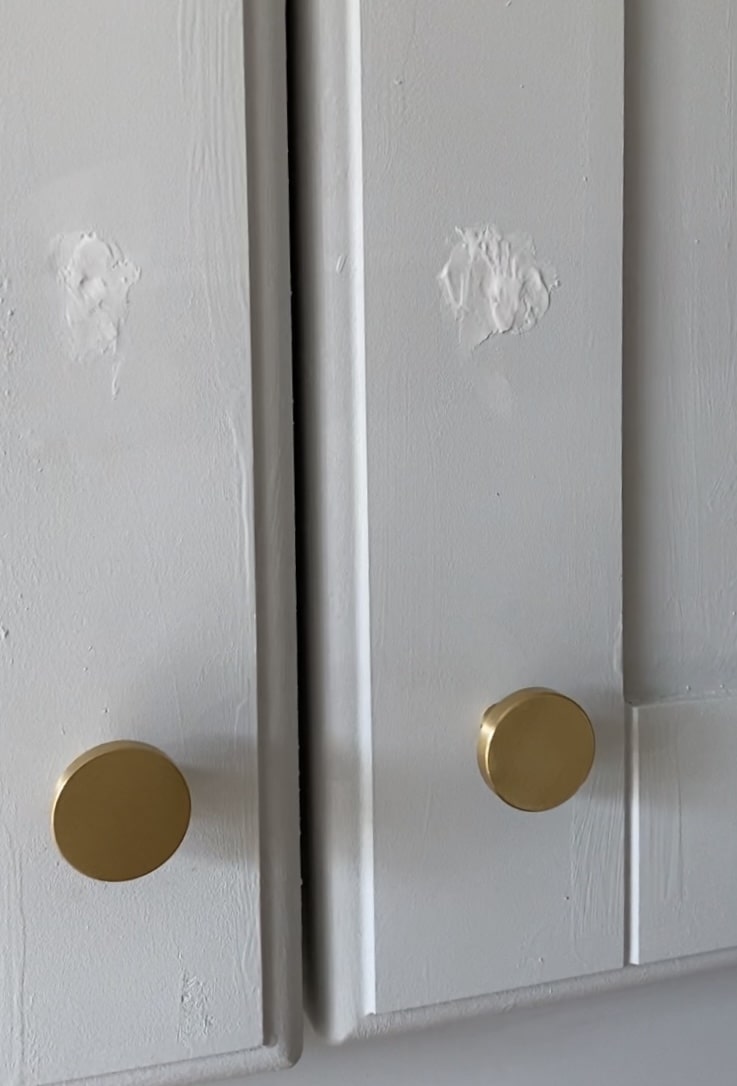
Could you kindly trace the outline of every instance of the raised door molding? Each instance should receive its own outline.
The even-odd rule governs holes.
[[[305,776],[308,1004],[317,1027],[332,1040],[423,1026],[443,1020],[647,982],[734,961],[734,951],[683,958],[670,915],[672,960],[636,965],[636,902],[651,903],[642,920],[651,932],[655,886],[637,885],[637,818],[636,779],[637,727],[622,696],[620,463],[623,81],[623,7],[578,0],[564,9],[514,3],[332,3],[308,0],[293,7],[291,86],[296,237],[299,445],[304,555],[301,564],[307,754]],[[485,790],[473,760],[477,721],[488,703],[528,683],[550,685],[578,699],[592,714],[599,744],[595,773],[575,800],[549,815],[518,815]],[[437,280],[460,228],[489,223],[529,231],[560,277],[548,311],[528,334],[492,337],[475,351],[463,349]],[[673,850],[673,826],[642,794],[653,767],[640,767],[640,849],[646,818],[655,844]],[[694,902],[704,925],[715,922],[717,904]],[[628,728],[632,773],[625,770]],[[694,852],[699,826],[684,846]]]
[[[305,557],[302,568],[307,720],[310,986],[312,1014],[331,1038],[410,1025],[591,987],[622,969],[625,954],[624,763],[625,717],[618,649],[621,613],[620,433],[623,61],[623,7],[578,0],[562,11],[536,5],[354,2],[340,6],[313,0],[294,11],[293,121],[297,211],[298,362]],[[488,792],[475,766],[475,737],[483,710],[517,687],[549,685],[581,701],[594,719],[600,751],[592,777],[572,802],[544,815],[522,815]],[[531,313],[540,325],[520,335],[500,333],[472,351],[486,316],[461,328],[445,310],[440,275],[463,227],[531,232],[549,269],[550,306]]]
[[[0,922],[0,1081],[45,1086],[79,1079],[120,1086],[176,1086],[289,1065],[300,1053],[302,1022],[299,880],[293,480],[284,4],[234,0],[107,0],[103,4],[18,2],[4,4],[0,76],[6,154],[0,164],[0,259],[4,541],[0,660],[4,750],[0,772],[0,846],[3,894]],[[193,818],[183,845],[160,871],[132,883],[94,883],[63,862],[50,837],[49,814],[55,779],[72,759],[90,746],[116,738],[140,739],[163,748],[183,770],[192,790]],[[89,273],[68,281],[85,234],[95,237],[130,286],[126,307],[102,274],[97,284],[111,319],[81,305]]]

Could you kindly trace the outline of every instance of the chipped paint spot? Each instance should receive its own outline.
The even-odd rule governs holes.
[[[58,238],[56,244],[58,275],[64,289],[66,322],[69,327],[74,355],[79,361],[116,353],[121,329],[128,312],[130,291],[141,275],[140,269],[125,256],[115,242],[106,241],[93,232],[84,234],[78,232]],[[114,398],[118,390],[119,364],[114,367],[112,393]]]
[[[15,315],[15,309],[7,304],[11,287],[11,282],[8,276],[2,276],[0,280],[0,337],[8,365],[15,351],[15,345],[12,333],[12,325]],[[9,390],[6,390],[6,395],[9,395]]]
[[[178,1014],[177,1038],[180,1043],[186,1046],[190,1045],[199,1039],[207,1037],[213,1025],[213,1020],[209,1012],[209,998],[205,984],[198,977],[191,975],[185,971],[182,976]]]
[[[493,335],[512,333],[519,334],[531,331],[549,309],[551,291],[559,285],[555,269],[538,261],[534,244],[529,236],[522,234],[504,235],[494,224],[479,227],[457,229],[458,240],[452,249],[449,258],[438,277],[444,298],[459,326],[459,338],[462,346],[471,351]]]

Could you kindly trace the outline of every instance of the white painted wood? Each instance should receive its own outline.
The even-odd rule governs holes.
[[[525,1011],[455,1022],[419,1033],[378,1037],[330,1047],[307,1035],[304,1054],[296,1068],[280,1076],[257,1077],[258,1086],[367,1086],[501,1086],[540,1086],[546,1082],[561,1086],[661,1086],[690,1086],[702,1080],[712,1086],[733,1086],[737,1052],[737,1039],[734,1023],[737,1012],[737,971],[733,968],[591,998],[566,1001],[537,1011]]]
[[[307,555],[304,572],[310,752],[309,790],[313,1012],[332,1037],[392,1025],[402,1012],[618,968],[623,962],[623,709],[618,651],[620,618],[620,419],[622,72],[622,5],[579,0],[564,7],[497,3],[334,4],[314,0],[299,5],[296,17],[295,121],[303,447]],[[529,683],[553,686],[580,700],[594,717],[600,751],[592,779],[571,804],[539,817],[513,812],[486,790],[474,762],[475,735],[485,705]],[[487,223],[532,233],[541,255],[556,265],[561,283],[540,326],[521,336],[499,336],[470,354],[459,348],[457,330],[443,312],[438,277],[458,228]]]
[[[687,0],[649,0],[628,11],[628,84],[626,229],[625,456],[625,680],[628,699],[640,703],[734,693],[737,689],[737,580],[734,557],[737,552],[737,446],[733,435],[737,404],[737,369],[734,362],[737,285],[735,198],[737,90],[737,2],[727,0],[697,6]]]
[[[3,744],[0,766],[0,1081],[31,1086],[87,1078],[97,1083],[182,1083],[289,1063],[300,1051],[300,1001],[293,546],[292,542],[284,6],[221,0],[7,2],[2,4],[0,278],[2,576],[0,662]],[[105,885],[86,880],[63,863],[50,838],[49,812],[55,778],[72,758],[92,745],[126,735],[163,747],[185,771],[193,793],[193,824],[179,852],[159,871],[135,883]],[[65,286],[56,274],[83,232],[97,234],[100,253],[109,245],[132,282],[126,311],[102,281],[76,282],[79,322],[67,328]],[[85,302],[92,290],[110,314],[107,324]],[[68,238],[61,259],[55,238]]]
[[[631,961],[643,963],[737,947],[737,794],[734,769],[737,764],[737,698],[654,704],[633,709],[633,744],[636,754],[633,778],[632,865],[633,872]]]
[[[633,702],[632,771],[630,955],[633,961],[649,962],[737,947],[737,880],[735,876],[735,756],[737,752],[737,702],[734,697],[737,656],[737,586],[734,557],[737,551],[734,344],[736,275],[734,252],[737,3],[723,0],[699,10],[684,0],[657,0],[632,7],[628,22],[626,247],[624,633],[626,691]]]

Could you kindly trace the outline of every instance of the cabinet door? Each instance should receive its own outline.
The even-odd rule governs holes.
[[[645,963],[720,950],[734,959],[737,946],[737,790],[735,786],[737,747],[737,454],[734,437],[737,378],[735,367],[735,154],[737,4],[730,0],[701,13],[684,0],[634,5],[628,28],[628,66],[632,121],[628,129],[627,339],[625,355],[626,396],[625,667],[628,699],[633,703],[632,923],[632,960]]]
[[[2,5],[0,216],[0,336],[3,529],[0,664],[4,750],[0,768],[0,850],[3,894],[0,922],[0,1081],[31,1086],[81,1079],[147,1084],[198,1082],[257,1067],[284,1065],[299,1053],[300,1019],[297,805],[286,188],[284,6],[225,0],[105,0],[99,3],[10,0]],[[76,755],[117,738],[160,747],[185,774],[193,815],[182,845],[162,868],[135,881],[95,881],[65,863],[51,838],[49,815],[56,779]]]
[[[313,0],[298,6],[295,113],[301,354],[299,398],[303,428],[305,679],[308,696],[313,1012],[333,1038],[454,1013],[451,1004],[495,1006],[548,994],[550,984],[621,968],[624,960],[624,713],[621,666],[621,289],[623,92],[623,4],[580,0],[562,5],[479,0],[331,4]],[[486,787],[476,767],[475,743],[483,710],[520,687],[550,686],[583,704],[593,721],[599,748],[593,773],[570,803],[536,815],[510,808]]]

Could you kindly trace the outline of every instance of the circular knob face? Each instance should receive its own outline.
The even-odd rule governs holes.
[[[585,781],[592,766],[595,750],[594,731],[588,716],[578,704],[563,695],[541,688],[519,690],[488,709],[483,717],[477,748],[478,763],[484,780],[507,804],[520,810],[538,812],[554,808],[572,797]]]
[[[81,873],[101,881],[123,881],[138,878],[156,869],[172,856],[185,836],[189,824],[191,809],[190,792],[182,773],[167,756],[154,747],[135,741],[115,741],[93,748],[72,762],[58,782],[52,812],[52,828],[57,845],[64,858]]]

